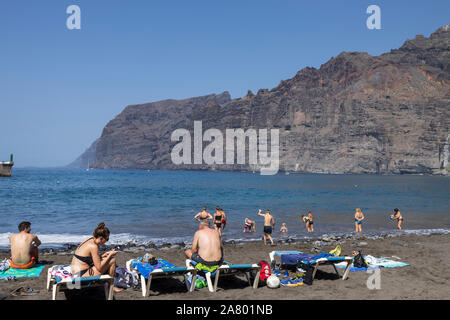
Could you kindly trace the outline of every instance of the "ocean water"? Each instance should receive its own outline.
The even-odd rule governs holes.
[[[353,233],[355,208],[361,208],[366,218],[363,224],[363,233],[368,234],[394,232],[397,225],[388,218],[396,206],[403,213],[405,233],[450,232],[450,177],[418,175],[356,175],[280,174],[273,176],[262,176],[258,173],[189,171],[128,171],[65,169],[29,169],[13,168],[13,178],[0,178],[0,247],[8,247],[8,235],[17,231],[17,225],[24,220],[32,222],[32,232],[37,234],[47,247],[67,243],[77,243],[92,233],[99,222],[105,222],[111,231],[110,242],[119,244],[134,241],[139,243],[151,240],[156,244],[182,242],[190,243],[199,224],[192,218],[205,204],[212,215],[217,204],[223,208],[228,218],[223,239],[242,241],[260,239],[262,234],[263,218],[257,215],[258,209],[270,209],[276,221],[274,238],[290,237],[301,238],[310,236],[301,222],[301,216],[311,209],[315,220],[315,235]],[[256,220],[256,233],[243,233],[242,228],[245,217]],[[278,231],[284,221],[289,229],[288,235],[281,235]]]

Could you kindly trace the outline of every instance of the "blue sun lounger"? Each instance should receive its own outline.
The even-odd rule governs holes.
[[[161,278],[165,278],[177,276],[183,276],[187,285],[187,279],[188,273],[192,273],[192,279],[190,287],[187,288],[189,292],[194,291],[195,287],[195,282],[197,274],[197,270],[193,266],[187,267],[178,267],[162,259],[157,259],[159,264],[153,266],[148,263],[143,263],[137,259],[133,259],[126,262],[126,268],[130,271],[134,270],[138,272],[140,276],[141,282],[142,294],[144,297],[148,297],[150,293],[150,288],[152,279]]]
[[[67,289],[80,289],[88,287],[105,286],[105,296],[109,300],[113,300],[114,290],[113,292],[114,284],[114,278],[109,275],[104,275],[88,277],[75,277],[69,276],[64,278],[56,275],[54,276],[52,275],[52,271],[58,268],[64,268],[69,266],[56,265],[49,268],[47,272],[47,291],[49,291],[52,285],[52,300],[56,300],[57,296],[61,286],[65,285]]]
[[[273,251],[269,253],[271,265],[274,269],[276,261],[275,262],[275,257],[280,257],[280,259],[282,255],[292,255],[293,261],[300,261],[304,263],[315,267],[312,276],[313,280],[316,274],[316,273],[319,266],[324,265],[332,265],[337,275],[340,277],[339,273],[335,265],[335,264],[344,262],[347,264],[343,275],[342,280],[347,279],[350,269],[351,264],[352,265],[353,261],[353,257],[343,256],[344,257],[336,256],[323,256],[319,255],[314,258],[306,260],[296,260],[296,255],[303,255],[304,253],[297,251]]]
[[[227,276],[239,274],[245,274],[246,277],[249,284],[254,289],[258,288],[259,281],[259,277],[261,268],[258,264],[232,264],[225,261],[215,272],[209,273],[211,272],[197,271],[200,272],[204,272],[207,281],[208,287],[209,292],[216,292],[217,290],[218,280],[220,276]],[[195,267],[197,263],[187,258],[186,262],[186,266]],[[255,278],[252,285],[250,279],[250,274],[253,270],[256,272]],[[215,278],[214,284],[213,286],[211,278],[213,275]]]

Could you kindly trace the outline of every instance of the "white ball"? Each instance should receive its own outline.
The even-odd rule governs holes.
[[[268,277],[266,281],[268,287],[273,289],[274,288],[278,288],[280,286],[280,282],[279,278],[275,275],[272,275]]]

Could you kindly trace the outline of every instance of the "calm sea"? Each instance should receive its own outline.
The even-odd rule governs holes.
[[[13,178],[0,178],[0,247],[8,247],[8,236],[17,230],[17,225],[24,220],[32,222],[32,232],[37,233],[43,242],[49,246],[67,243],[76,243],[92,233],[98,223],[104,221],[112,232],[111,243],[122,243],[130,241],[143,242],[151,240],[157,243],[191,242],[193,234],[199,225],[192,218],[205,205],[210,213],[214,213],[216,205],[220,205],[229,217],[224,234],[225,240],[244,240],[260,239],[263,221],[257,214],[259,208],[272,210],[276,223],[274,238],[280,238],[279,229],[283,221],[289,229],[288,237],[302,238],[308,236],[299,218],[310,209],[315,217],[315,235],[350,233],[354,231],[354,208],[361,208],[366,217],[363,227],[364,233],[381,233],[395,230],[395,224],[388,217],[397,206],[405,217],[404,226],[407,233],[416,233],[433,231],[450,232],[450,177],[412,175],[392,176],[370,175],[352,175],[280,174],[273,176],[262,176],[258,173],[185,171],[129,171],[54,169],[27,169],[13,168]],[[242,228],[245,217],[256,220],[256,234],[243,234]]]

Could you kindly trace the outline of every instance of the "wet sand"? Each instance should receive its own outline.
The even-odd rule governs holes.
[[[192,293],[188,293],[181,277],[175,278],[153,280],[149,298],[142,297],[141,290],[128,289],[114,295],[116,300],[202,300],[206,299],[229,300],[300,300],[325,299],[332,300],[341,299],[369,300],[388,299],[450,299],[450,274],[447,269],[450,264],[449,248],[450,235],[404,235],[398,237],[379,239],[371,239],[357,238],[341,240],[342,255],[350,255],[353,250],[361,250],[364,255],[369,254],[376,257],[397,257],[411,266],[388,269],[381,268],[381,288],[371,290],[367,288],[366,282],[370,275],[365,272],[350,272],[348,280],[337,279],[332,266],[323,266],[311,286],[305,285],[291,288],[285,287],[274,289],[263,287],[256,289],[249,287],[245,277],[224,277],[219,280],[217,293],[210,293],[206,287]],[[0,282],[0,300],[19,300],[51,300],[51,292],[46,292],[46,279],[48,266],[59,264],[70,264],[72,255],[68,253],[62,254],[41,254],[40,260],[48,263],[38,278],[21,278],[16,280]],[[335,247],[336,241],[321,242],[320,248],[317,243],[279,243],[274,246],[264,246],[263,241],[240,244],[225,244],[224,249],[225,259],[233,263],[256,263],[261,260],[269,261],[269,252],[273,250],[298,250],[309,254],[314,245],[321,250],[327,252]],[[158,258],[162,258],[179,266],[185,266],[185,259],[182,248],[160,248],[145,250]],[[58,299],[104,299],[103,288],[81,289],[58,293]],[[130,252],[120,251],[117,256],[118,266],[125,266],[126,260],[144,255],[145,249],[133,248]],[[40,290],[38,295],[15,297],[9,293],[19,287],[28,287]],[[10,256],[8,251],[1,251],[0,260]],[[344,269],[339,269],[341,276]]]

